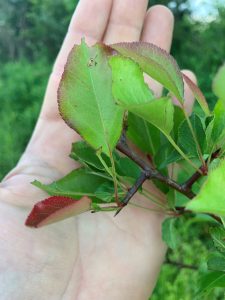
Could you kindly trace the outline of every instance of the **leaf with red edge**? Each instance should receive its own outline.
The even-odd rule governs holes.
[[[109,46],[118,51],[122,55],[130,58],[138,64],[144,72],[163,85],[167,89],[173,93],[182,104],[184,100],[184,88],[182,75],[180,70],[176,62],[172,56],[164,50],[160,48],[153,44],[142,42],[131,42],[127,43],[118,43]]]
[[[115,104],[112,93],[112,78],[110,66],[108,64],[108,55],[109,48],[101,44],[97,44],[91,47],[87,46],[83,39],[81,45],[77,45],[72,49],[68,58],[58,91],[58,101],[60,114],[66,123],[80,134],[86,142],[96,150],[100,150],[111,158],[111,154],[118,141],[122,131],[123,116],[124,112],[121,108]]]
[[[91,209],[91,201],[88,197],[84,197],[79,200],[75,200],[71,198],[59,196],[53,196],[39,202],[34,206],[25,223],[28,227],[36,227],[36,228],[56,222],[82,213],[87,211]]]
[[[202,109],[205,113],[206,115],[210,115],[210,111],[206,100],[202,92],[198,87],[188,76],[183,73],[182,74],[184,79],[186,83],[192,92]]]

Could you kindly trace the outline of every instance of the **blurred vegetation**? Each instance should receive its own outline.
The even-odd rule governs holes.
[[[209,295],[200,298],[196,296],[199,289],[199,282],[202,275],[206,273],[207,269],[207,265],[206,262],[209,254],[213,252],[213,248],[212,241],[209,234],[209,230],[212,226],[211,220],[207,223],[205,218],[200,215],[193,218],[189,218],[184,217],[180,218],[177,227],[179,234],[180,240],[179,244],[175,250],[169,249],[166,256],[165,262],[162,267],[159,279],[153,294],[151,300],[225,300],[225,294],[224,289],[214,289]]]
[[[16,164],[28,141],[38,115],[43,97],[45,88],[52,64],[61,44],[75,6],[78,1],[64,0],[0,0],[0,101],[1,105],[0,114],[0,179]],[[211,81],[218,67],[223,63],[225,56],[225,44],[224,40],[225,28],[225,8],[218,8],[218,17],[209,22],[196,21],[192,18],[189,0],[152,0],[150,4],[163,4],[168,6],[172,9],[176,19],[172,52],[181,67],[191,69],[197,74],[200,86],[206,96],[211,108],[214,104],[215,100],[211,90]],[[167,264],[163,266],[158,284],[151,299],[156,300],[187,300],[195,299],[199,271],[188,268],[182,268],[182,264],[200,265],[202,260],[207,255],[209,247],[203,243],[207,238],[207,226],[200,223],[182,225],[179,230],[184,241],[177,250],[168,253],[169,260],[179,262],[180,265]],[[207,299],[224,299],[220,291],[216,291]],[[192,237],[200,234],[201,240]]]
[[[11,61],[0,65],[0,99],[1,103],[0,116],[0,138],[1,142],[0,149],[1,156],[0,163],[0,178],[15,165],[22,152],[25,148],[35,124],[40,108],[41,103],[44,93],[45,87],[47,83],[47,79],[50,72],[50,67],[46,59],[41,58],[32,63],[28,62],[24,57],[16,61]]]

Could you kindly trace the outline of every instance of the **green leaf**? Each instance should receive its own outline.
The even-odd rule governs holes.
[[[177,218],[168,218],[163,222],[162,227],[162,238],[165,243],[166,241],[166,243],[171,249],[175,249],[177,246],[179,241],[178,240],[178,234],[177,230],[175,226],[175,222],[177,221]]]
[[[196,84],[186,75],[183,72],[182,74],[184,79],[186,83],[194,95],[199,104],[204,112],[207,116],[210,115],[210,111],[206,100],[203,94]]]
[[[221,252],[225,253],[225,229],[221,226],[222,227],[216,226],[218,227],[214,227],[210,228],[210,233],[213,240],[214,245],[216,249],[220,252]]]
[[[167,201],[169,208],[173,209],[175,208],[176,200],[175,190],[171,188],[170,187],[169,191],[166,196],[167,196]]]
[[[214,111],[213,127],[211,133],[211,143],[216,147],[220,146],[224,144],[225,132],[225,104],[222,100],[218,100],[215,106]]]
[[[141,173],[140,167],[129,158],[127,157],[120,157],[116,162],[116,171],[118,175],[123,176],[128,176],[132,178],[137,179],[140,175],[140,171]]]
[[[215,272],[211,272],[206,274],[200,278],[199,287],[198,296],[203,296],[204,294],[208,294],[211,290],[217,287],[225,287],[225,274],[224,272],[220,272],[216,271]]]
[[[109,156],[116,145],[122,131],[123,111],[120,107],[115,104],[112,94],[112,79],[111,70],[108,64],[107,52],[106,47],[99,44],[89,48],[83,40],[81,45],[74,47],[69,56],[60,84],[58,92],[59,108],[61,115],[68,125],[74,129],[95,149],[101,149],[102,152]]]
[[[95,192],[99,187],[103,183],[109,182],[108,180],[102,177],[90,174],[88,171],[83,168],[81,168],[73,171],[61,179],[50,184],[42,184],[41,182],[37,181],[32,182],[32,184],[41,189],[45,191],[52,196],[62,196],[69,197],[75,199],[79,199],[83,196],[95,197]]]
[[[142,104],[128,105],[124,105],[123,108],[133,113],[147,121],[153,125],[161,131],[165,135],[168,140],[182,157],[187,160],[197,171],[198,167],[192,163],[192,162],[187,156],[174,141],[170,134],[173,128],[174,123],[173,122],[174,107],[170,98],[166,96],[165,98],[155,99],[148,102]]]
[[[114,188],[109,182],[105,182],[99,186],[95,192],[95,194],[96,198],[100,199],[104,202],[114,202]]]
[[[97,212],[104,211],[104,212],[106,211],[110,212],[108,211],[114,211],[118,210],[118,207],[116,206],[108,206],[110,207],[105,206],[103,207],[97,204],[98,203],[93,203],[92,201],[91,208],[93,211],[93,212]]]
[[[183,102],[184,89],[182,75],[176,62],[171,55],[170,55],[165,51],[155,45],[143,42],[132,42],[130,43],[120,43],[111,45],[111,47],[123,55],[130,58],[138,63],[142,70],[154,79],[162,84],[166,88],[170,91],[178,98],[181,103]]]
[[[220,271],[225,272],[225,256],[219,253],[215,253],[211,254],[208,260],[207,265],[209,270],[216,271]]]
[[[205,146],[206,150],[207,148],[207,153],[212,153],[215,145],[214,146],[214,142],[212,140],[212,132],[214,124],[214,116],[213,116],[209,123],[208,122],[205,132],[206,137]]]
[[[114,56],[110,58],[109,63],[112,69],[112,77],[113,83],[112,88],[114,97],[118,103],[122,102],[123,105],[138,104],[147,102],[152,99],[154,99],[154,96],[148,86],[144,81],[143,72],[138,64],[131,59],[120,56]]]
[[[185,153],[189,154],[189,156],[196,157],[198,156],[198,149],[195,140],[188,124],[187,120],[184,120],[180,125],[178,132],[178,145],[182,148]],[[204,148],[206,136],[205,138],[205,132],[200,118],[194,112],[191,117],[189,119],[192,126],[195,137],[196,137],[201,150],[201,153],[204,153]]]
[[[84,164],[90,167],[101,171],[105,171],[105,169],[103,165],[100,161],[94,149],[90,147],[87,143],[83,141],[80,141],[73,144],[72,149],[70,156],[71,157],[76,160],[83,164]],[[116,172],[119,176],[127,176],[129,173],[129,177],[131,177],[135,179],[139,177],[140,173],[140,168],[131,159],[127,157],[120,157],[116,151],[114,151],[113,154],[115,162],[115,166]],[[102,158],[103,158],[109,169],[110,167],[110,161],[108,157],[106,155],[102,154]]]
[[[70,157],[77,161],[78,161],[83,164],[87,165],[93,168],[95,168],[99,170],[105,170],[104,166],[102,164],[96,154],[96,151],[91,147],[84,141],[79,141],[72,144],[72,148],[71,152]],[[102,155],[104,156],[104,160],[108,162],[108,165],[110,165],[110,161],[106,155],[105,157],[103,153]]]
[[[179,107],[175,105],[174,106],[174,122],[173,133],[175,141],[177,141],[178,137],[178,130],[180,126],[180,124],[184,121],[185,117],[184,111]]]
[[[153,125],[166,134],[169,134],[173,127],[173,118],[174,108],[171,99],[167,97],[155,100],[152,93],[144,81],[143,75],[141,70],[139,66],[134,62],[130,59],[119,56],[115,56],[110,59],[110,65],[112,69],[113,81],[113,95],[116,100],[124,109],[129,111],[142,118]],[[132,82],[132,85],[129,83]]]
[[[184,207],[190,199],[186,196],[185,195],[180,193],[177,191],[175,191],[175,206],[180,207]]]
[[[160,146],[160,131],[155,127],[151,124],[140,117],[132,113],[129,113],[128,118],[128,124],[127,137],[140,149],[145,153],[151,154],[153,157],[158,150]]]
[[[187,204],[186,208],[191,210],[195,212],[211,213],[223,216],[225,215],[225,184],[224,186],[225,178],[225,160],[223,160],[219,166],[215,169],[210,172],[207,179],[203,185],[198,195],[191,201]]]
[[[183,159],[183,157],[174,147],[168,140],[169,139],[165,139],[165,141],[160,143],[161,144],[155,157],[154,161],[158,168],[161,169],[165,168],[166,166],[170,164],[178,161],[182,159]],[[177,141],[178,137],[178,130],[185,117],[184,113],[180,107],[174,106],[174,125],[171,134],[173,136],[175,141]]]
[[[214,94],[219,98],[225,101],[225,63],[218,71],[213,81],[213,85],[212,86]]]
[[[158,169],[163,169],[168,165],[172,163],[176,162],[184,158],[174,149],[174,148],[169,141],[166,140],[165,142],[160,148],[155,157],[154,161],[157,166]]]
[[[169,135],[173,127],[173,117],[174,107],[172,103],[170,98],[166,97],[164,98],[157,99],[141,104],[135,105],[131,105],[123,106],[124,108],[142,118],[156,127],[160,130],[166,135]]]
[[[143,73],[138,64],[130,59],[123,57],[119,56],[115,56],[110,59],[110,65],[112,69],[113,81],[113,94],[116,101],[122,105],[126,106],[140,104],[148,102],[155,98],[147,85],[144,81]],[[144,148],[145,152],[153,153],[154,149],[152,138],[152,134],[157,136],[156,129],[149,125],[146,121],[131,113],[128,116],[128,136],[142,149]],[[158,135],[159,138],[159,132]]]
[[[97,212],[101,211],[101,208],[97,203],[93,202],[91,204],[91,208],[93,212]]]

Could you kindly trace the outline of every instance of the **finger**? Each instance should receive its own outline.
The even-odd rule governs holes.
[[[114,0],[111,14],[108,25],[107,30],[105,34],[104,41],[106,44],[110,44],[122,41],[138,41],[141,33],[146,12],[148,1],[146,0]]]
[[[172,13],[167,7],[160,5],[155,5],[150,8],[147,13],[145,18],[142,35],[141,36],[141,41],[152,43],[156,45],[169,52],[170,50],[172,39],[174,23],[174,18]],[[155,93],[158,98],[161,95],[162,87],[159,83],[148,77],[145,78],[150,87]]]
[[[184,82],[184,104],[183,106],[185,110],[188,114],[189,115],[191,114],[195,98],[192,91],[191,90],[185,81]],[[192,71],[188,70],[182,70],[182,74],[183,73],[187,76],[196,84],[197,84],[197,79],[195,75]],[[181,102],[180,104],[179,100],[175,97],[172,98],[174,104],[180,107],[181,107]]]
[[[174,23],[174,18],[172,12],[166,7],[162,5],[155,5],[150,8],[147,13],[145,18],[141,40],[146,42],[150,42],[164,49],[168,52],[170,51],[171,44],[172,40],[173,29]]]
[[[185,101],[184,104],[184,108],[189,115],[191,114],[193,107],[193,103],[194,105],[195,98],[192,91],[190,89],[187,85],[185,81],[184,84],[184,97]],[[182,70],[182,74],[183,73],[187,76],[196,84],[197,84],[197,79],[195,75],[192,71],[188,70]]]
[[[67,59],[68,55],[74,44],[80,43],[82,37],[85,37],[86,42],[89,44],[93,44],[97,41],[101,40],[105,31],[110,13],[111,10],[112,0],[96,0],[92,1],[86,0],[81,0],[78,5],[71,20],[66,37],[65,38],[62,47],[56,60],[54,68],[60,72],[63,71],[64,65]]]
[[[80,44],[81,38],[85,37],[86,42],[89,44],[93,44],[97,41],[101,40],[105,31],[108,21],[111,9],[112,0],[81,0],[78,5],[75,11],[73,16],[66,36],[60,51],[54,65],[52,74],[51,74],[47,90],[44,104],[42,114],[50,114],[50,116],[58,116],[57,103],[57,95],[56,95],[59,82],[69,53],[74,45],[75,44]]]

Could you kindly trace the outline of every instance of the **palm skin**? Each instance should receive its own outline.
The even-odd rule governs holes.
[[[92,44],[97,40],[102,40],[106,43],[112,43],[122,41],[142,40],[155,43],[169,51],[173,25],[173,17],[169,10],[162,6],[152,7],[146,14],[147,0],[95,0],[91,1],[81,0],[72,19],[69,30],[50,77],[41,113],[32,137],[25,151],[18,164],[6,177],[0,185],[0,290],[0,299],[14,300],[77,299],[81,300],[92,299],[118,299],[140,300],[148,298],[154,286],[165,252],[166,248],[161,239],[161,223],[164,215],[158,213],[128,206],[115,219],[112,213],[99,213],[93,214],[87,213],[37,230],[33,230],[24,226],[24,222],[34,203],[45,198],[47,194],[28,184],[35,179],[48,183],[61,177],[77,166],[68,156],[72,142],[80,137],[66,125],[59,116],[57,108],[57,89],[67,55],[74,43],[80,43],[81,36],[85,36],[87,43]],[[149,81],[157,94],[160,94],[160,85]],[[145,201],[137,196],[136,201]]]

